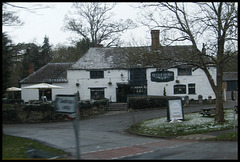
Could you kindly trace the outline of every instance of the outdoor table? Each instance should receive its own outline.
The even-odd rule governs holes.
[[[206,116],[211,116],[212,114],[215,115],[216,108],[202,108],[201,111],[203,112],[199,113],[203,115],[203,116],[208,115]]]

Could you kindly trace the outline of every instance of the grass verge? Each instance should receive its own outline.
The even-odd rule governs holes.
[[[151,136],[162,137],[180,136],[185,135],[204,133],[217,131],[231,129],[233,128],[233,110],[231,109],[227,109],[229,110],[225,110],[225,123],[221,124],[218,124],[214,122],[214,117],[202,117],[202,115],[198,113],[193,113],[185,114],[184,117],[184,121],[182,122],[167,122],[165,117],[149,120],[144,121],[131,126],[128,131],[138,134]],[[238,115],[236,114],[235,116],[236,120],[236,124],[238,123],[237,120]]]
[[[225,133],[220,135],[216,137],[207,139],[209,141],[238,141],[238,132],[228,132],[230,133]]]
[[[53,155],[56,156],[65,157],[69,154],[59,149],[54,148],[43,144],[34,140],[29,139],[25,138],[12,136],[3,134],[2,137],[2,159],[28,159],[29,157],[27,153],[28,149],[33,148],[38,149],[36,150],[41,150],[48,153]]]

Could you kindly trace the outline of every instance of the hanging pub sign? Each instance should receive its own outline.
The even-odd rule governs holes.
[[[151,81],[156,82],[166,82],[173,81],[174,79],[174,72],[172,71],[154,71],[156,72],[151,72]]]

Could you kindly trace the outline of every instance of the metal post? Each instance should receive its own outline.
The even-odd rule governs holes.
[[[237,98],[237,94],[236,91],[232,91],[231,93],[231,97],[233,102],[233,116],[234,122],[233,120],[234,124],[234,131],[236,131],[236,124],[235,115],[236,111],[235,108],[236,104],[235,103]]]
[[[233,117],[234,127],[234,131],[236,131],[236,126],[235,113],[236,112],[235,107],[235,101],[233,101]]]
[[[75,101],[76,101],[75,107],[76,109],[75,108],[76,112],[76,117],[73,122],[75,134],[76,140],[76,149],[77,159],[80,160],[80,152],[79,145],[80,147],[79,142],[78,134],[79,130],[79,119],[78,104],[78,94],[75,95],[76,99]]]

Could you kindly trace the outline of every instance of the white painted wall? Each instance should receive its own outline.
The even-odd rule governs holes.
[[[24,101],[25,102],[29,102],[29,100],[38,100],[39,98],[39,90],[35,89],[27,89],[23,88],[31,85],[33,84],[21,84],[21,97]]]
[[[25,102],[29,102],[29,100],[39,100],[39,90],[37,89],[27,89],[23,88],[26,87],[34,84],[21,84],[21,89],[22,87],[21,94],[22,98],[24,101]],[[68,87],[68,83],[53,83],[53,85],[64,87],[63,89],[52,89],[52,101],[54,101],[57,94],[74,94],[71,92],[67,91],[69,86]]]
[[[91,98],[90,95],[90,88],[105,88],[105,98],[107,98],[114,102],[116,102],[116,93],[117,83],[124,82],[128,82],[128,70],[105,70],[104,73],[104,78],[96,79],[90,79],[90,71],[86,70],[68,70],[67,77],[69,82],[69,86],[68,90],[71,91],[79,91],[81,100],[87,100]],[[76,86],[76,83],[79,83],[79,87]],[[107,84],[111,81],[112,85]],[[123,76],[120,75],[122,74]]]
[[[112,102],[116,102],[117,98],[116,97],[116,93],[117,83],[127,83],[129,78],[129,70],[123,70],[112,69],[104,71],[104,78],[100,79],[90,79],[90,71],[86,70],[68,70],[67,75],[68,83],[54,83],[54,85],[65,87],[62,89],[52,89],[52,99],[54,102],[56,94],[75,94],[79,91],[81,100],[90,100],[90,88],[105,88],[105,98],[109,98]],[[166,82],[152,82],[150,76],[151,72],[156,71],[156,68],[148,68],[146,72],[147,76],[147,82],[148,86],[147,87],[148,95],[158,95],[162,96],[163,94],[164,86],[166,89],[166,96],[180,96],[184,97],[184,96],[188,95],[190,99],[198,100],[198,95],[202,95],[203,99],[207,99],[209,95],[215,100],[215,95],[212,89],[204,72],[200,68],[192,72],[192,76],[177,76],[177,68],[173,68],[168,70],[174,72],[174,81]],[[22,91],[21,91],[23,102],[27,102],[30,100],[38,100],[39,96],[38,90],[32,89],[26,89],[22,88],[33,84],[21,84]],[[180,94],[174,95],[174,90],[173,86],[177,84],[175,80],[179,80],[181,82],[178,84],[185,84],[187,89],[187,94]],[[195,83],[196,87],[196,94],[188,94],[188,83]],[[214,80],[216,80],[216,68],[212,67],[210,71]],[[111,81],[112,85],[107,84]],[[76,83],[79,83],[79,86],[76,86]]]
[[[148,95],[163,95],[164,87],[165,87],[167,96],[180,96],[184,97],[184,96],[188,95],[190,99],[198,100],[198,95],[202,95],[204,100],[208,98],[208,96],[212,96],[213,99],[215,99],[215,95],[207,78],[207,77],[204,72],[200,69],[193,71],[191,76],[177,76],[177,68],[168,69],[169,71],[173,71],[174,73],[174,81],[166,82],[152,82],[151,79],[151,72],[157,71],[156,70],[156,68],[148,68],[147,71],[148,91]],[[174,85],[179,85],[177,84],[182,84],[186,85],[186,94],[174,94]],[[188,84],[192,84],[190,83],[195,83],[196,94],[188,94]],[[215,82],[216,77],[215,70],[216,68],[213,67],[209,69],[211,74]],[[180,83],[176,83],[176,79],[180,81]]]

